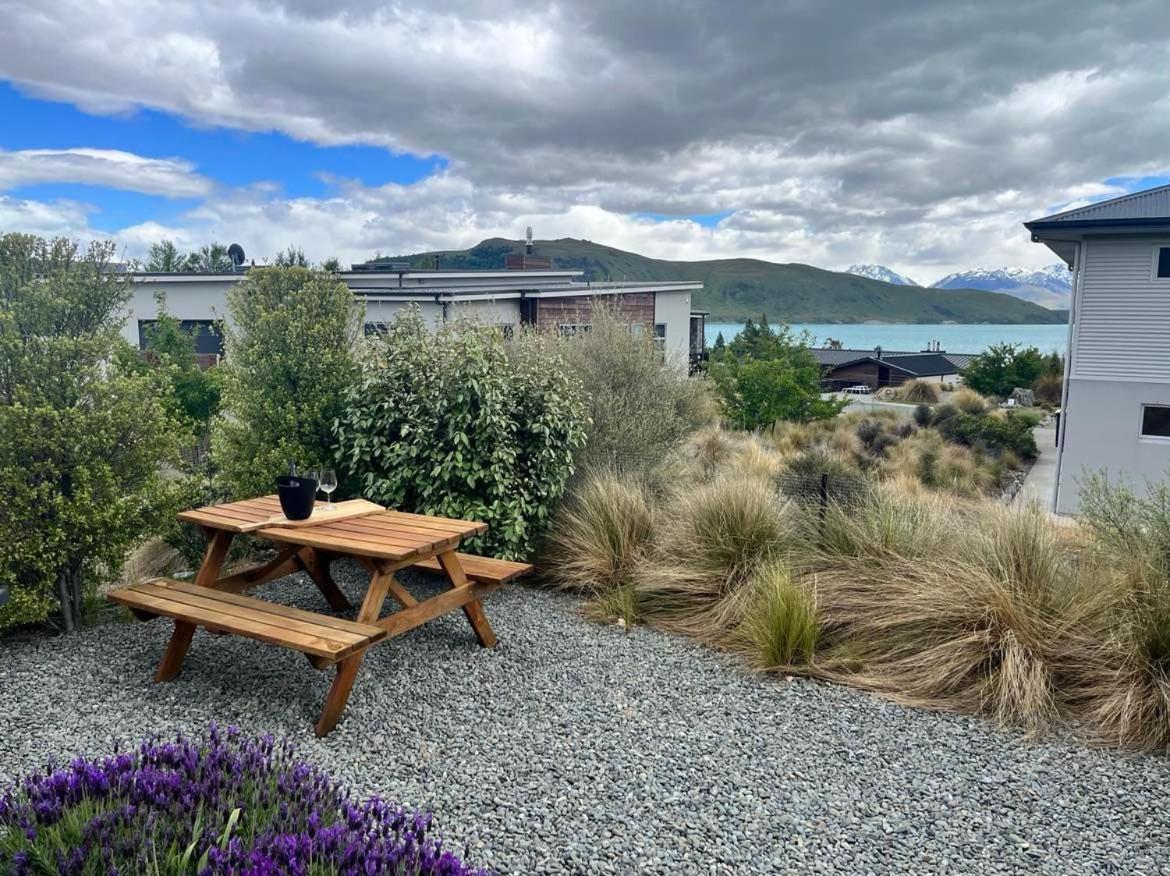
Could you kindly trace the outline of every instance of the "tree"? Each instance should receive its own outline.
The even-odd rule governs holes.
[[[726,414],[743,429],[760,429],[782,420],[805,422],[833,417],[842,409],[844,403],[821,399],[820,368],[808,347],[808,336],[795,337],[786,326],[774,331],[764,317],[758,324],[749,319],[740,334],[724,347],[713,349],[709,371],[722,397]]]
[[[330,257],[323,261],[320,266],[321,270],[331,273],[337,273],[341,271],[341,263],[337,257]]]
[[[130,548],[160,529],[168,514],[168,491],[159,473],[175,459],[180,431],[162,401],[166,391],[153,373],[126,366],[139,358],[119,334],[131,292],[131,277],[113,268],[114,243],[93,244],[83,252],[75,242],[12,234],[0,237],[0,490],[5,498],[0,508],[0,583],[11,587],[12,602],[0,609],[0,626],[44,620],[58,607],[66,631],[77,628],[85,597],[101,582],[117,575]]]
[[[301,248],[290,245],[286,250],[277,254],[273,261],[273,265],[277,266],[294,267],[310,267],[309,261]]]
[[[226,245],[214,242],[203,246],[186,257],[184,270],[191,272],[230,272],[234,270],[234,265],[228,254]]]
[[[180,252],[174,242],[168,238],[151,245],[148,260],[145,267],[147,271],[158,272],[181,272],[187,270],[188,256]]]
[[[227,293],[231,319],[225,328],[227,356],[222,368],[222,414],[212,425],[212,455],[227,493],[237,499],[272,492],[275,478],[286,471],[291,460],[306,468],[334,463],[333,422],[341,413],[346,392],[357,374],[356,349],[362,333],[363,315],[346,285],[323,271],[299,267],[265,267],[253,269]]]
[[[165,311],[165,301],[160,299],[156,321],[146,332],[146,350],[153,358],[155,367],[163,369],[170,388],[170,394],[177,414],[196,437],[206,435],[211,420],[219,408],[221,391],[220,382],[214,369],[203,370],[199,367],[196,355],[197,344],[195,333],[182,328],[181,322]]]
[[[1035,347],[1020,349],[1016,344],[1004,343],[989,348],[973,360],[963,372],[964,384],[985,395],[1006,397],[1017,387],[1031,387],[1036,379],[1052,367]]]

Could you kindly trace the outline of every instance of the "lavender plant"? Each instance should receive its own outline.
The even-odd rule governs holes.
[[[462,876],[486,872],[467,868],[434,836],[430,814],[410,812],[374,797],[361,803],[316,767],[296,758],[291,742],[243,737],[236,728],[213,728],[203,738],[147,739],[136,750],[98,759],[76,758],[66,766],[26,776],[0,796],[0,872],[17,874],[150,874],[154,876],[266,876],[271,873],[304,876],[380,876]]]

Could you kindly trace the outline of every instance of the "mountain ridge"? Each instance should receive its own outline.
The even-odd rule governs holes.
[[[806,323],[849,323],[872,322],[935,324],[944,323],[1040,324],[1061,322],[1057,316],[1037,305],[1007,295],[977,290],[941,290],[901,285],[797,263],[784,264],[749,258],[678,261],[656,259],[583,239],[535,240],[535,255],[551,258],[557,268],[582,270],[586,280],[701,281],[705,288],[693,297],[692,307],[709,312],[711,321],[740,321],[766,314],[769,320]],[[502,269],[506,254],[524,252],[524,241],[491,237],[468,249],[417,253],[383,259],[455,269],[466,268]]]

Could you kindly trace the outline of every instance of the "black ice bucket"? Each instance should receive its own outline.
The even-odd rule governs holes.
[[[314,506],[318,483],[316,479],[298,476],[285,475],[277,478],[277,491],[280,504],[285,517],[290,520],[303,520],[310,517]]]

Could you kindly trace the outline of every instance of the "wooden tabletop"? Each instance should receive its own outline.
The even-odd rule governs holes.
[[[364,556],[400,561],[416,557],[427,557],[455,547],[464,539],[486,531],[487,525],[479,522],[427,516],[389,510],[365,516],[297,528],[270,526],[255,530],[252,534],[274,541],[311,547],[341,554]],[[281,511],[276,495],[200,508],[179,513],[180,519],[207,527],[237,533],[250,531],[258,522],[267,520]]]

